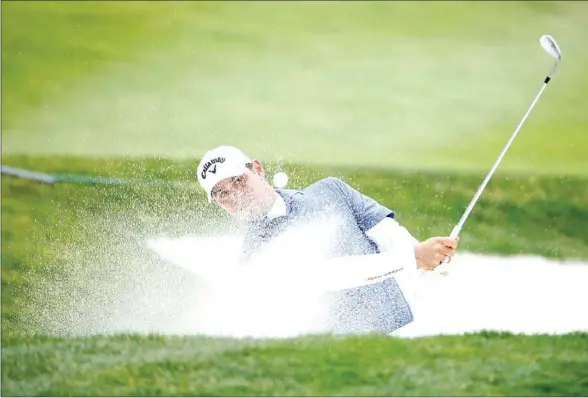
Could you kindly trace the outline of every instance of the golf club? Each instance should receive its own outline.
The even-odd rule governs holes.
[[[553,76],[556,72],[562,57],[561,51],[554,38],[548,35],[542,35],[539,40],[542,47],[548,54],[556,60],[555,64],[550,72],[545,79],[539,91],[508,141],[501,152],[490,171],[486,176],[458,223],[451,232],[450,237],[454,239],[458,237],[461,230],[472,210],[499,164],[526,120]],[[447,272],[448,257],[444,262],[434,270],[438,272]]]

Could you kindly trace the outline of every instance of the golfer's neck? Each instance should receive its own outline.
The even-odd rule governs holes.
[[[268,200],[264,210],[264,214],[267,214],[273,206],[278,198],[278,193],[272,188],[270,188],[268,194]]]

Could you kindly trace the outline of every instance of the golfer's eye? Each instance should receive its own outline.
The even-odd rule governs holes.
[[[223,191],[218,191],[213,194],[213,195],[217,201],[218,200],[226,199],[228,195],[228,192],[225,190],[221,190]]]

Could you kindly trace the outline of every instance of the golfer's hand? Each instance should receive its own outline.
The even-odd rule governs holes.
[[[415,246],[415,256],[418,269],[433,270],[443,262],[447,256],[450,260],[455,253],[457,246],[457,241],[459,238],[455,239],[447,237],[433,237],[421,242]]]

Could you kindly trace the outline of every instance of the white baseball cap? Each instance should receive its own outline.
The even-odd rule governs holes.
[[[205,153],[198,166],[197,171],[198,181],[207,193],[208,201],[212,202],[211,192],[214,186],[219,182],[227,178],[243,175],[247,169],[247,165],[253,161],[240,150],[231,146],[219,146]]]

